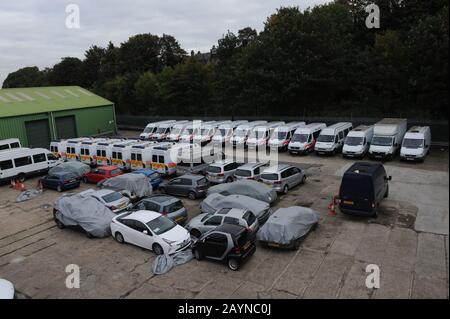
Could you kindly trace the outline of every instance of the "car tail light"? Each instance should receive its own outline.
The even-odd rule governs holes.
[[[221,173],[217,174],[217,176],[223,177],[224,175],[224,173]]]
[[[279,185],[281,185],[281,181],[275,181],[274,184]]]
[[[241,247],[234,247],[233,252],[233,253],[238,254],[240,254],[241,253],[240,248]]]

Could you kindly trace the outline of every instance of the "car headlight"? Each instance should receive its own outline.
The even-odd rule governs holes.
[[[174,244],[175,242],[176,241],[171,241],[167,239],[164,239],[163,237],[164,242],[165,242],[170,245]]]

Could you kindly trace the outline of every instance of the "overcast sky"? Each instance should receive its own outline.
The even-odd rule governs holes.
[[[164,33],[175,36],[186,51],[195,50],[208,51],[227,30],[236,31],[247,26],[261,30],[267,17],[281,6],[298,6],[302,9],[330,1],[322,0],[157,0],[53,0],[49,1],[35,0],[24,0],[12,1],[0,0],[0,82],[1,84],[9,73],[25,66],[51,67],[63,57],[72,56],[82,58],[85,50],[94,44],[104,46],[111,40],[114,44],[118,45],[133,35],[141,33],[150,33],[160,35]],[[67,15],[65,11],[68,4],[77,4],[80,9],[80,29],[68,29],[65,23]]]

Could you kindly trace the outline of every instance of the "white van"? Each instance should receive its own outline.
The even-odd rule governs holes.
[[[175,123],[177,121],[171,120],[165,120],[167,121],[162,121],[151,123],[148,124],[144,130],[140,135],[140,138],[143,139],[151,139],[153,135],[157,130],[160,125],[163,124],[171,123]]]
[[[0,140],[0,151],[3,151],[12,149],[21,148],[21,144],[19,140],[20,139],[14,138],[10,139],[8,139]]]
[[[212,139],[216,132],[219,126],[225,124],[229,124],[232,122],[230,121],[218,121],[220,122],[215,122],[215,123],[202,126],[201,130],[193,137],[194,143],[197,143],[203,146],[207,144],[212,141]]]
[[[158,142],[140,142],[142,143],[137,143],[131,146],[130,157],[128,158],[124,158],[124,161],[128,163],[131,170],[136,170],[146,168],[144,157],[147,150],[155,146],[161,144]]]
[[[66,141],[66,150],[65,154],[64,159],[68,161],[80,161],[81,147],[82,143],[88,141],[90,141],[90,138],[78,138],[76,139],[71,139]]]
[[[96,165],[96,161],[97,147],[98,143],[106,141],[108,139],[102,138],[94,138],[89,140],[81,142],[79,158],[82,163],[86,164],[91,166]]]
[[[131,147],[136,144],[140,143],[139,142],[138,140],[127,140],[125,141],[119,142],[112,145],[111,154],[111,164],[116,166],[124,170],[126,170],[130,169],[131,151]],[[128,163],[127,161],[128,158]]]
[[[40,148],[36,148],[32,149],[28,148],[17,148],[15,149],[7,150],[0,153],[0,181],[5,181],[13,179],[16,179],[23,182],[27,176],[30,176],[45,173],[51,168],[63,162],[57,158],[48,150]]]
[[[163,123],[159,125],[155,132],[151,137],[150,139],[153,141],[163,141],[167,140],[168,135],[170,134],[173,127],[178,124],[188,123],[188,121],[172,121],[174,122]]]
[[[124,140],[118,139],[110,139],[104,142],[99,142],[97,145],[97,149],[96,160],[97,166],[103,166],[110,165],[111,162],[112,148],[114,144],[122,141]]]
[[[168,142],[179,142],[184,131],[186,127],[191,126],[193,125],[192,121],[186,121],[185,123],[181,123],[184,121],[179,121],[181,122],[177,122],[172,128],[170,134],[168,134],[167,139]]]
[[[348,134],[353,128],[352,123],[345,122],[341,122],[330,126],[323,129],[318,137],[317,142],[315,146],[315,150],[317,155],[331,154],[334,155],[342,150],[344,143],[345,139]]]
[[[255,127],[250,134],[247,141],[247,145],[249,149],[257,149],[260,147],[267,148],[269,139],[275,130],[275,129],[285,124],[285,122],[279,122],[270,122],[266,124]]]
[[[361,125],[351,131],[347,136],[345,140],[342,152],[344,158],[358,158],[362,159],[367,153],[369,149],[370,145],[374,132],[374,126]]]
[[[183,131],[181,135],[180,141],[183,143],[192,143],[194,139],[194,136],[198,135],[204,127],[215,123],[215,121],[201,122],[203,121],[194,121],[188,125]]]
[[[246,147],[247,145],[247,141],[252,129],[258,126],[262,125],[267,124],[267,121],[254,121],[244,124],[240,125],[236,128],[230,141],[230,142],[235,148],[239,146]]]
[[[407,130],[407,119],[391,118],[385,118],[379,122],[374,125],[374,133],[369,150],[369,157],[372,159],[382,159],[380,160],[392,159],[400,150],[405,134]]]
[[[297,128],[307,125],[305,122],[291,122],[284,125],[277,127],[270,138],[269,142],[269,146],[272,150],[285,151],[288,149],[288,145]]]
[[[229,123],[221,124],[216,131],[212,139],[212,144],[218,146],[222,146],[229,142],[233,135],[235,129],[239,126],[248,123],[248,121],[244,120],[240,120],[238,121],[234,121]]]
[[[309,124],[298,128],[295,132],[288,146],[289,154],[304,154],[313,152],[314,150],[317,139],[319,136],[322,129],[326,128],[326,123],[311,123]]]
[[[419,161],[423,162],[430,151],[431,141],[431,130],[429,126],[424,126],[422,127],[418,126],[414,126],[405,134],[402,145],[401,149],[400,156],[402,160],[413,161]]]

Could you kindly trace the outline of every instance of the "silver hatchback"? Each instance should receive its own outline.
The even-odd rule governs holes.
[[[284,164],[270,167],[263,171],[261,175],[260,180],[264,183],[273,187],[278,193],[282,193],[287,194],[289,190],[300,184],[303,184],[306,180],[306,175],[304,171],[300,168],[290,165]]]
[[[268,163],[246,163],[238,168],[235,172],[234,175],[235,179],[238,180],[246,179],[259,180],[261,174],[264,169],[268,167]]]
[[[217,184],[225,183],[229,183],[234,181],[234,175],[237,168],[242,165],[231,160],[224,160],[222,161],[218,161],[208,166],[206,170],[206,176],[209,182]]]

